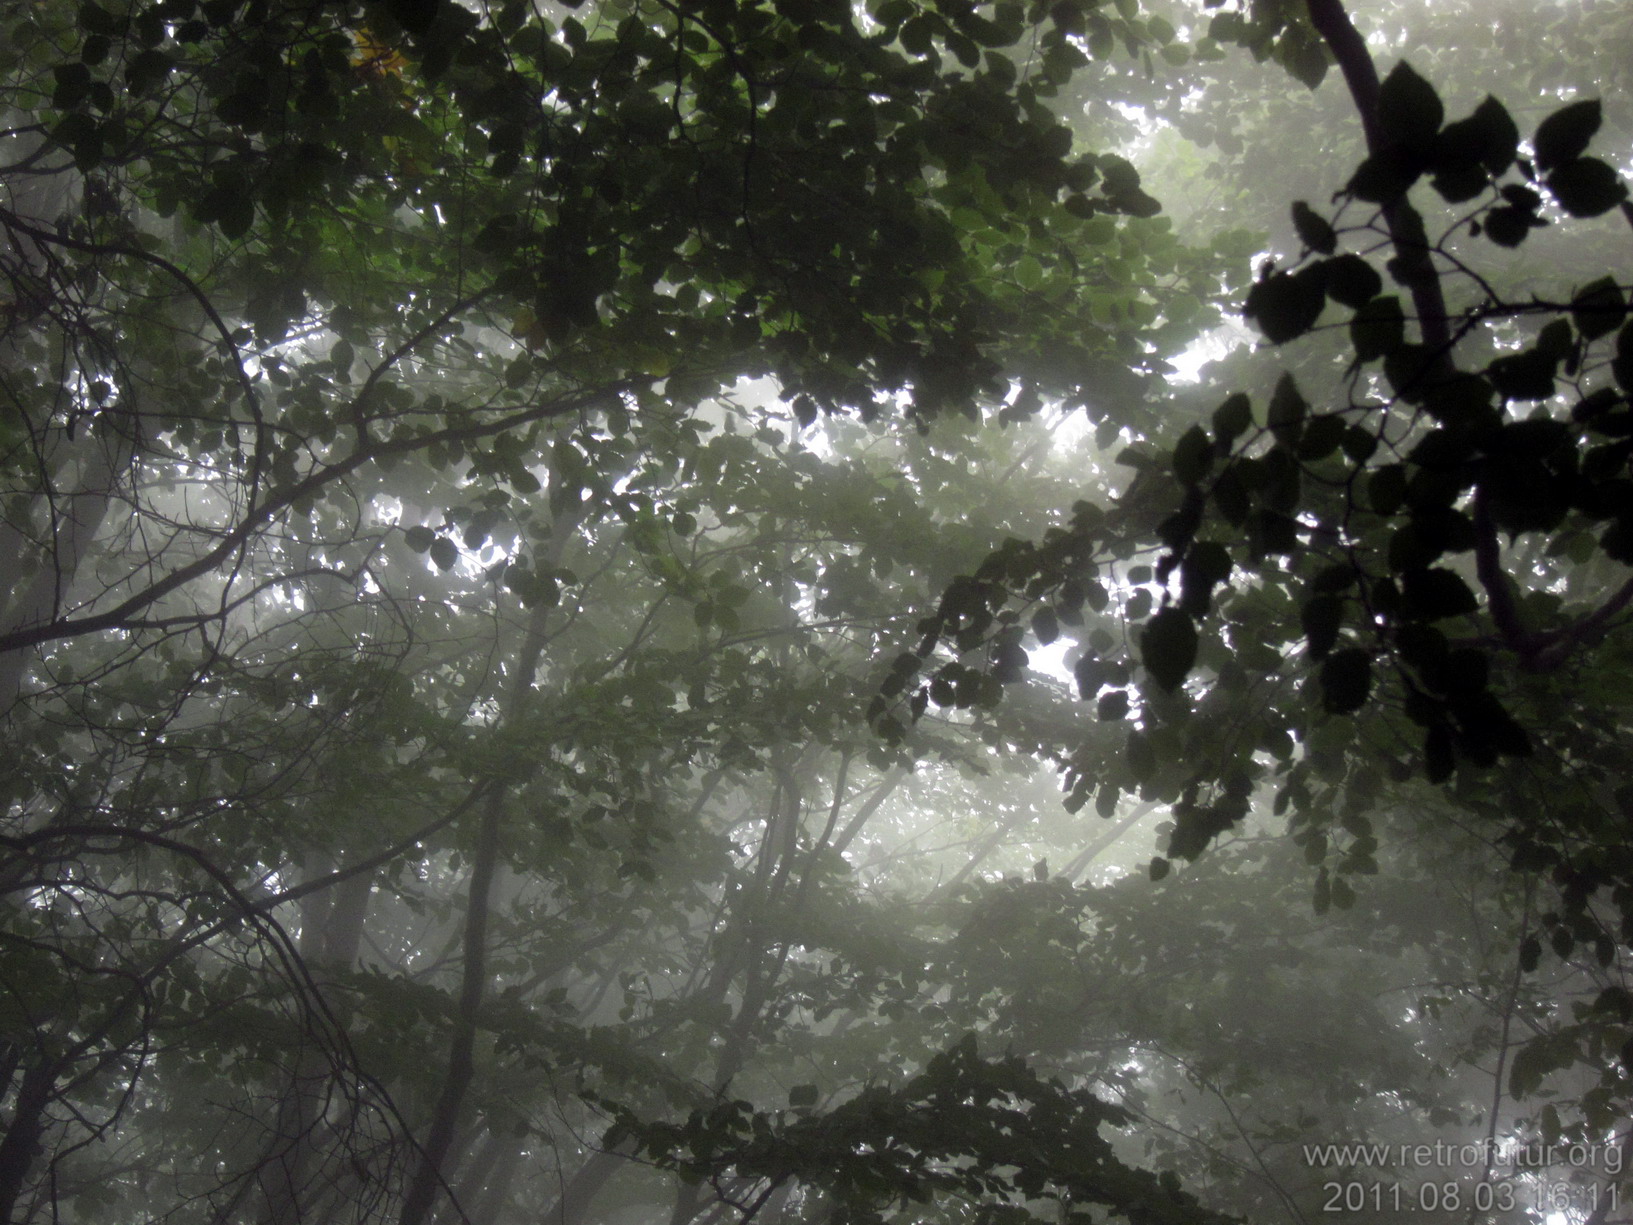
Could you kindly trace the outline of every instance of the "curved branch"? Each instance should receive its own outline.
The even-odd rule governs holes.
[[[1335,57],[1360,117],[1369,155],[1376,156],[1387,151],[1378,124],[1380,83],[1376,68],[1363,38],[1355,28],[1340,0],[1306,0],[1307,11],[1312,25]],[[1451,370],[1449,318],[1439,275],[1414,276],[1409,287],[1424,343],[1437,353],[1436,365],[1443,363],[1447,374]],[[1382,213],[1391,241],[1403,263],[1426,262],[1429,255],[1420,217],[1404,196],[1383,208]]]
[[[105,612],[75,618],[62,616],[44,624],[0,634],[0,653],[21,650],[47,643],[112,629],[129,629],[133,617],[159,600],[220,566],[283,510],[304,499],[313,497],[370,462],[419,452],[441,442],[465,442],[490,437],[527,424],[573,414],[615,398],[630,386],[621,381],[589,391],[565,397],[476,424],[455,426],[390,441],[367,441],[342,460],[317,470],[273,494],[222,536],[213,548]]]

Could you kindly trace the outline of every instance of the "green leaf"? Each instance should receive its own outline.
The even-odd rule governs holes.
[[[1583,157],[1562,163],[1548,177],[1545,183],[1562,208],[1573,216],[1590,217],[1602,215],[1628,198],[1628,191],[1616,170],[1606,163],[1596,158]]]
[[[1161,688],[1172,691],[1182,683],[1195,663],[1198,647],[1197,633],[1190,616],[1176,607],[1167,607],[1160,610],[1148,621],[1141,634],[1142,663]]]
[[[1291,207],[1293,224],[1302,242],[1308,247],[1323,255],[1331,255],[1336,248],[1337,238],[1334,229],[1326,219],[1318,214],[1305,201],[1295,201]]]
[[[792,1087],[788,1093],[788,1102],[790,1107],[798,1109],[810,1108],[815,1106],[819,1098],[819,1094],[817,1086],[813,1084],[800,1084]]]
[[[1380,86],[1377,108],[1377,124],[1382,145],[1426,150],[1431,147],[1444,119],[1444,108],[1433,86],[1403,60],[1392,69]]]
[[[422,554],[428,551],[437,539],[436,533],[431,529],[423,525],[417,525],[407,529],[405,533],[405,543],[413,552]]]
[[[1325,710],[1335,714],[1348,714],[1360,709],[1370,697],[1372,680],[1370,655],[1366,650],[1359,648],[1347,648],[1328,655],[1322,665],[1319,676]]]
[[[1162,880],[1170,874],[1171,865],[1169,860],[1161,856],[1154,856],[1149,863],[1148,870],[1149,879],[1154,883]]]
[[[1601,103],[1597,98],[1568,105],[1548,116],[1539,125],[1531,141],[1537,170],[1546,172],[1580,157],[1584,153],[1602,121]]]
[[[1130,708],[1130,700],[1127,690],[1117,689],[1106,692],[1099,697],[1097,704],[1097,716],[1100,721],[1119,721],[1126,717]]]

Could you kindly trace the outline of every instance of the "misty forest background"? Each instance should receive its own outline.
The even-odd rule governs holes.
[[[1633,283],[1633,5],[1605,0],[1227,0],[25,0],[0,10],[0,1223],[621,1225],[1313,1222],[1327,1217],[1606,1225],[1633,1216],[1632,775],[1628,730],[1633,691]]]

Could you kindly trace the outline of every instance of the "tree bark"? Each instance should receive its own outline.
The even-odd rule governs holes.
[[[45,1127],[45,1113],[56,1084],[57,1066],[54,1062],[43,1061],[27,1068],[22,1077],[4,1139],[0,1139],[0,1225],[10,1225],[15,1219],[16,1206],[26,1186]]]

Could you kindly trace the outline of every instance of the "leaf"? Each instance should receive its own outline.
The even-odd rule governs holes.
[[[92,79],[89,69],[81,61],[52,66],[55,83],[51,103],[53,108],[61,110],[71,110],[81,102],[90,90]]]
[[[1493,209],[1485,216],[1483,230],[1485,236],[1498,245],[1511,248],[1519,245],[1528,235],[1535,223],[1534,215],[1511,205],[1505,205]]]
[[[1444,722],[1435,722],[1427,729],[1425,740],[1425,773],[1428,781],[1434,784],[1445,782],[1453,774],[1455,767],[1455,754],[1451,732]]]
[[[1417,161],[1396,148],[1388,148],[1366,158],[1351,177],[1345,189],[1358,200],[1377,204],[1389,204],[1402,196],[1421,175],[1421,168]]]
[[[1059,636],[1059,626],[1057,617],[1054,611],[1046,606],[1037,610],[1032,618],[1031,627],[1040,645],[1046,646],[1054,642]]]
[[[1425,150],[1431,147],[1444,119],[1444,107],[1433,86],[1403,60],[1395,66],[1381,84],[1377,104],[1377,125],[1383,145]]]
[[[1601,215],[1627,199],[1628,191],[1616,170],[1597,158],[1582,157],[1563,163],[1548,176],[1546,185],[1564,210],[1576,217],[1593,217]]]
[[[1477,161],[1457,161],[1436,173],[1431,178],[1430,185],[1447,203],[1456,204],[1471,200],[1481,195],[1489,185],[1489,175]]]
[[[411,34],[422,36],[429,32],[437,17],[440,0],[389,0],[387,7],[393,17]]]
[[[1408,614],[1417,620],[1432,621],[1454,616],[1473,614],[1478,610],[1478,602],[1465,581],[1453,571],[1438,567],[1407,570],[1402,576],[1403,593]]]
[[[1538,348],[1533,349],[1497,358],[1487,367],[1485,374],[1500,395],[1509,400],[1542,400],[1554,394],[1558,360]]]
[[[1512,163],[1518,146],[1519,132],[1507,109],[1490,95],[1467,117],[1447,125],[1440,134],[1436,160],[1438,166],[1453,158],[1459,161],[1471,158],[1493,177],[1503,174]]]
[[[1597,98],[1568,105],[1551,114],[1540,123],[1531,141],[1536,168],[1543,173],[1580,157],[1584,153],[1602,121],[1601,103]]]
[[[1537,969],[1540,962],[1542,947],[1540,942],[1535,935],[1527,935],[1521,943],[1519,950],[1519,965],[1522,972],[1531,973]]]
[[[1398,351],[1404,340],[1405,318],[1399,297],[1394,294],[1373,299],[1357,311],[1350,323],[1351,341],[1359,361],[1372,361]]]
[[[1307,332],[1316,322],[1325,304],[1324,274],[1317,264],[1293,274],[1278,271],[1256,283],[1250,291],[1243,309],[1244,315],[1256,324],[1272,344],[1282,344]]]
[[[1614,331],[1620,326],[1628,308],[1615,277],[1607,275],[1585,286],[1574,295],[1571,303],[1572,319],[1584,340],[1590,342]]]
[[[802,1084],[791,1087],[788,1093],[788,1100],[789,1106],[798,1109],[815,1107],[819,1098],[818,1087],[813,1084]]]
[[[405,542],[412,551],[422,554],[428,551],[437,539],[435,532],[422,524],[407,529],[405,533]]]
[[[1207,435],[1199,425],[1193,425],[1181,437],[1175,445],[1172,456],[1172,466],[1176,477],[1182,485],[1191,486],[1200,481],[1212,464],[1212,445]]]
[[[1198,541],[1189,548],[1181,565],[1181,608],[1192,616],[1200,617],[1208,613],[1213,588],[1228,578],[1234,565],[1224,545],[1214,541]]]
[[[1182,683],[1195,663],[1198,646],[1198,639],[1191,617],[1176,607],[1167,607],[1160,610],[1148,621],[1141,634],[1141,652],[1143,665],[1161,688],[1172,692]]]
[[[1326,294],[1339,304],[1358,310],[1379,294],[1383,286],[1382,277],[1366,260],[1356,254],[1345,254],[1326,261]]]
[[[1235,393],[1228,397],[1213,414],[1212,424],[1215,435],[1221,442],[1230,442],[1247,430],[1252,424],[1251,401],[1245,393]]]
[[[1274,433],[1279,442],[1289,446],[1296,441],[1308,413],[1309,405],[1298,389],[1295,379],[1290,373],[1284,373],[1278,381],[1267,407],[1267,425]]]
[[[1308,247],[1323,255],[1331,255],[1336,248],[1337,240],[1333,227],[1326,219],[1318,214],[1304,201],[1295,201],[1291,207],[1291,213],[1294,226],[1302,242]]]
[[[1309,657],[1313,660],[1321,660],[1327,657],[1337,641],[1343,614],[1343,601],[1334,595],[1324,594],[1315,596],[1305,602],[1301,611],[1301,620]]]
[[[1324,661],[1319,676],[1325,710],[1335,714],[1349,714],[1361,708],[1369,698],[1372,683],[1370,654],[1365,650],[1360,648],[1348,648],[1330,654]]]
[[[1161,881],[1169,875],[1171,870],[1171,865],[1169,860],[1161,856],[1153,856],[1148,867],[1149,878],[1153,883]]]
[[[446,571],[451,569],[457,564],[459,557],[459,551],[457,546],[450,538],[440,535],[429,547],[430,558],[439,570]]]

